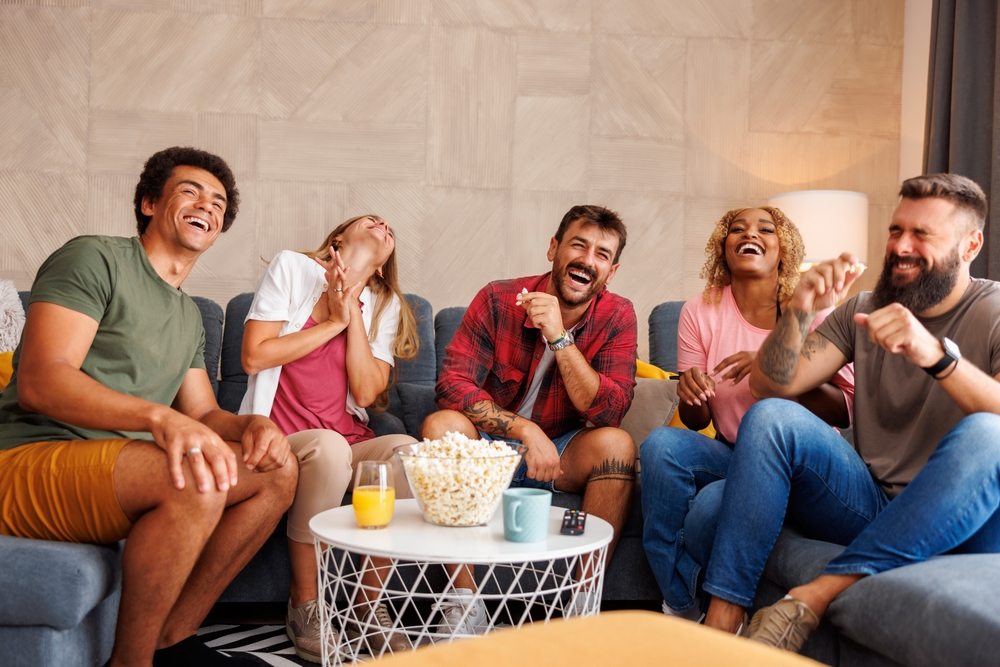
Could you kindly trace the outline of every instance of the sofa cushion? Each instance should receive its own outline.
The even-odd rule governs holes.
[[[435,392],[434,386],[409,383],[399,383],[396,388],[399,396],[403,422],[408,434],[419,440],[422,423],[426,417],[438,409],[434,400]]]
[[[434,319],[436,362],[436,372],[440,374],[446,354],[446,350],[462,320],[466,307],[451,307],[443,309],[437,313]]]
[[[846,636],[858,643],[911,667],[931,667],[937,665],[976,665],[997,664],[997,645],[1000,640],[1000,554],[978,554],[974,555],[947,555],[864,578],[841,594],[829,607],[827,617]]]
[[[206,337],[204,355],[207,371],[214,391],[218,396],[219,371],[224,322],[223,311],[220,305],[210,299],[204,297],[194,296],[192,299],[200,310]]]
[[[417,356],[409,360],[397,360],[396,369],[398,373],[398,382],[405,383],[429,384],[433,385],[436,379],[436,364],[434,344],[434,327],[431,304],[425,299],[413,294],[406,294],[405,297],[414,313],[420,344]]]
[[[678,405],[677,380],[664,380],[645,378],[637,378],[633,401],[621,424],[621,428],[629,434],[638,447],[654,429],[669,424]]]
[[[253,291],[237,295],[230,300],[226,307],[225,322],[221,353],[220,378],[218,397],[218,403],[222,409],[232,412],[238,412],[247,386],[248,377],[242,366],[241,355],[244,321],[248,313],[254,297]]]
[[[28,626],[43,625],[63,630],[75,627],[103,600],[113,593],[120,585],[121,545],[104,546],[78,544],[0,536],[0,592],[0,625],[13,626]]]
[[[649,334],[650,363],[664,370],[673,371],[677,370],[677,333],[680,314],[684,301],[662,303],[653,308],[648,318]]]

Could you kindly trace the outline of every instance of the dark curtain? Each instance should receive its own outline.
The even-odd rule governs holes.
[[[999,12],[997,0],[935,0],[933,8],[924,163],[924,173],[950,172],[964,175],[979,183],[991,203],[985,231],[985,247],[972,265],[972,275],[1000,280],[1000,118],[1000,86],[996,85],[999,73],[997,41]]]

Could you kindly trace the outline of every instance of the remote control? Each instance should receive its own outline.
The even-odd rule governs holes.
[[[587,514],[579,510],[571,509],[567,509],[565,512],[560,533],[568,535],[580,535],[584,533]]]

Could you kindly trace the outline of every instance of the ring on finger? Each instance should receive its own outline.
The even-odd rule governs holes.
[[[193,447],[189,449],[188,449],[185,455],[189,457],[199,453],[200,455],[201,451],[200,447]]]
[[[341,292],[344,290],[341,288],[335,288],[331,291],[336,292]]]

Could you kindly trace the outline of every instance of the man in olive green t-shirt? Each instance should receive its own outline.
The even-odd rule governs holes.
[[[883,269],[875,289],[842,303],[814,332],[808,333],[816,312],[838,303],[861,272],[857,258],[848,254],[810,268],[802,277],[786,312],[762,345],[751,370],[751,390],[757,398],[796,396],[827,380],[847,362],[855,364],[854,447],[798,405],[787,400],[760,400],[743,418],[724,488],[703,589],[712,595],[705,624],[732,632],[743,622],[765,564],[787,514],[810,536],[846,546],[815,581],[790,589],[788,598],[759,611],[749,625],[750,639],[798,651],[835,597],[862,578],[947,553],[1000,553],[1000,297],[999,284],[970,277],[970,264],[982,248],[987,202],[982,190],[971,179],[947,173],[907,179],[891,221]]]
[[[236,416],[218,408],[203,360],[205,336],[197,306],[179,288],[199,258],[234,221],[239,197],[231,170],[221,158],[196,149],[174,147],[155,154],[145,163],[134,200],[139,236],[132,238],[89,236],[75,238],[53,253],[39,269],[32,290],[22,341],[14,355],[14,376],[0,398],[0,534],[30,538],[107,544],[125,539],[121,603],[110,665],[224,665],[263,664],[253,657],[229,657],[202,644],[196,631],[220,594],[268,537],[293,499],[298,470],[284,436],[270,420],[259,416]]]

